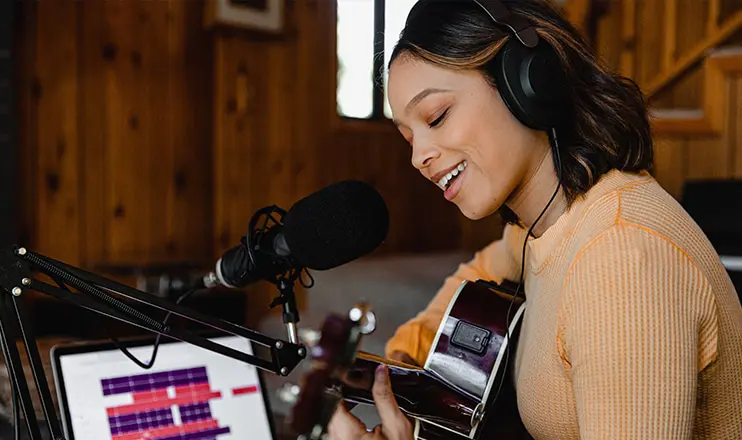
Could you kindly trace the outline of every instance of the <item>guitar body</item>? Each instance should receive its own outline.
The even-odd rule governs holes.
[[[382,362],[389,367],[392,388],[401,410],[413,419],[416,439],[423,440],[462,439],[530,439],[518,414],[510,366],[514,365],[516,343],[522,317],[525,310],[525,302],[521,297],[512,301],[513,290],[479,280],[475,282],[464,281],[453,297],[439,327],[423,369],[360,352],[349,367],[340,386],[344,400],[353,403],[374,405],[371,391],[375,369]]]
[[[442,319],[424,366],[418,367],[358,351],[362,337],[375,329],[375,317],[366,305],[355,306],[346,317],[331,315],[325,320],[320,341],[311,348],[313,371],[304,377],[300,396],[293,408],[291,426],[301,439],[322,440],[337,404],[342,400],[354,404],[374,405],[372,390],[375,370],[380,363],[388,366],[394,394],[400,409],[414,421],[414,438],[418,440],[451,440],[530,439],[518,413],[512,374],[517,339],[525,308],[525,299],[513,298],[514,290],[503,285],[480,280],[463,282],[453,297]]]

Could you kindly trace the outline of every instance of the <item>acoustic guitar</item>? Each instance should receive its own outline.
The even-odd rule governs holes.
[[[372,390],[375,369],[381,363],[388,365],[393,392],[400,408],[413,422],[415,440],[496,439],[530,439],[518,414],[511,371],[515,356],[516,343],[526,303],[522,297],[515,297],[513,288],[487,281],[463,282],[454,295],[442,320],[424,366],[414,366],[359,351],[361,339],[375,329],[375,316],[367,304],[356,305],[346,316],[330,315],[324,320],[319,341],[309,349],[313,369],[302,378],[300,394],[289,418],[291,428],[300,440],[319,440],[325,437],[327,426],[338,403],[343,400],[352,404],[374,405]]]

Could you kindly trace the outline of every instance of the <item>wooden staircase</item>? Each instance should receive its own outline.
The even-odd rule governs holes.
[[[691,0],[705,7],[705,30],[691,46],[682,48],[678,47],[678,38],[682,19],[679,15],[681,3],[689,0],[668,0],[650,3],[661,4],[661,23],[657,29],[639,24],[650,19],[656,24],[658,8],[651,6],[647,7],[639,0],[622,0],[610,3],[615,24],[617,15],[621,48],[617,66],[621,73],[637,81],[642,88],[650,105],[655,130],[657,134],[700,135],[719,135],[724,128],[724,118],[728,104],[728,94],[725,86],[728,78],[742,71],[742,45],[727,46],[728,41],[739,35],[742,28],[742,2],[737,6],[731,3],[724,10],[726,16],[722,17],[722,0]],[[663,93],[670,91],[674,85],[698,69],[701,69],[701,100],[695,108],[659,107],[653,102]],[[589,0],[567,0],[563,6],[565,14],[578,28],[584,31],[590,27],[588,20],[595,19],[594,10],[601,1]],[[649,50],[659,55],[660,69],[649,76],[637,70],[637,59],[641,50]],[[651,48],[642,48],[640,43],[648,43],[648,37],[638,34],[643,30],[651,30],[660,37]]]
[[[599,56],[611,67],[636,81],[642,89],[649,104],[656,144],[655,177],[676,197],[681,198],[684,183],[688,180],[742,178],[742,69],[742,0],[566,0],[563,4],[565,15],[591,39]]]
[[[727,84],[730,77],[742,72],[742,46],[732,46],[709,50],[702,62],[703,83],[702,90],[703,98],[698,108],[650,108],[656,133],[668,135],[720,135],[725,128],[731,97],[728,90]],[[648,87],[644,92],[650,91],[654,90]],[[654,95],[647,94],[650,98]]]

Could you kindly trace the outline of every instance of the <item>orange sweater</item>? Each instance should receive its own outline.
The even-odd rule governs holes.
[[[515,380],[521,417],[535,439],[742,439],[742,310],[737,294],[719,258],[701,230],[673,198],[648,174],[631,174],[614,171],[607,174],[540,237],[528,241],[524,279],[527,305],[515,360]],[[508,225],[501,240],[492,243],[449,277],[427,308],[397,330],[387,345],[387,354],[399,349],[423,365],[447,304],[463,279],[518,280],[525,229]]]

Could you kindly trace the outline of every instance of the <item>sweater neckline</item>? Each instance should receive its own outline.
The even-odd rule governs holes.
[[[638,173],[620,171],[614,169],[601,176],[596,184],[580,197],[576,199],[568,209],[539,237],[528,236],[527,255],[528,266],[535,271],[540,271],[553,253],[557,250],[559,246],[575,233],[579,224],[588,212],[588,208],[604,197],[614,194],[622,188],[634,183],[654,179],[646,170]],[[528,229],[516,225],[520,230],[520,236],[525,236]]]

